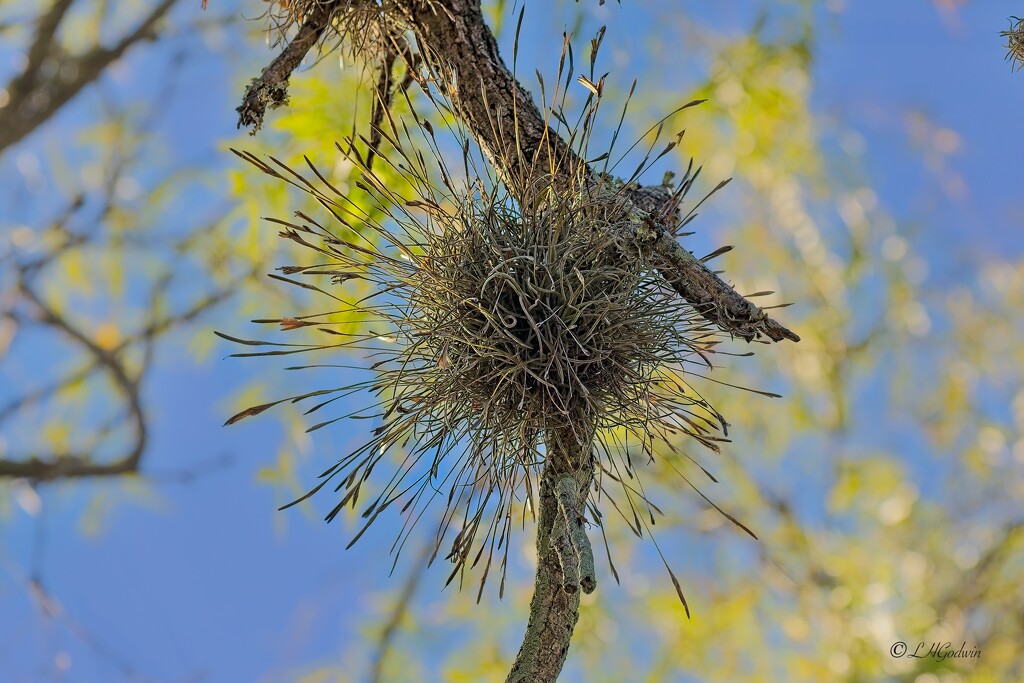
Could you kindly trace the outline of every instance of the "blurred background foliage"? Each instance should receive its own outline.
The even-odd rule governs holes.
[[[320,524],[316,498],[298,515],[271,511],[304,490],[337,452],[360,442],[359,423],[306,434],[307,420],[296,409],[273,412],[274,425],[221,432],[210,428],[241,408],[310,388],[265,359],[219,361],[233,349],[210,330],[255,339],[247,320],[317,312],[327,305],[263,276],[293,256],[262,216],[286,217],[303,206],[301,196],[235,159],[229,147],[270,155],[298,168],[306,155],[339,186],[356,191],[333,142],[364,128],[369,115],[368,71],[334,52],[292,79],[290,107],[273,111],[255,139],[234,132],[232,114],[243,83],[269,60],[257,3],[132,2],[60,1],[49,4],[5,1],[0,11],[0,295],[0,671],[14,680],[502,681],[521,634],[532,584],[532,532],[516,536],[522,546],[502,602],[488,590],[477,607],[475,590],[439,592],[446,568],[426,570],[413,550],[387,581],[389,534],[342,554],[343,540]],[[971,139],[946,120],[960,116],[918,94],[898,65],[843,86],[873,45],[842,42],[866,16],[840,1],[736,2],[709,10],[663,2],[527,4],[518,72],[554,72],[563,26],[575,32],[578,53],[602,23],[610,26],[602,59],[610,73],[605,101],[622,102],[635,75],[640,81],[625,125],[635,139],[665,112],[697,96],[710,101],[668,122],[689,132],[665,170],[702,162],[701,189],[736,179],[703,207],[687,247],[702,255],[727,242],[738,247],[715,262],[740,292],[777,291],[761,305],[796,303],[777,315],[803,337],[799,344],[757,348],[755,359],[734,359],[713,376],[786,395],[775,401],[716,385],[705,391],[732,424],[733,444],[707,465],[722,482],[704,491],[759,533],[759,543],[735,533],[656,462],[643,473],[664,513],[656,537],[682,581],[694,615],[687,621],[651,546],[614,527],[609,539],[622,580],[587,596],[564,679],[594,681],[874,681],[1002,683],[1024,679],[1024,480],[1023,277],[1019,159],[1005,160],[1000,143]],[[131,560],[142,511],[175,520],[155,527],[195,543],[193,583],[216,580],[204,568],[217,561],[232,577],[274,566],[280,585],[246,585],[254,616],[232,616],[204,648],[203,614],[167,566],[151,569],[184,612],[167,620],[197,625],[170,638],[190,654],[171,664],[123,636],[122,618],[87,618],[69,607],[84,590],[102,606]],[[939,70],[945,43],[965,41],[988,84],[973,109],[1021,111],[1021,83],[1000,60],[998,35],[1012,6],[938,0],[901,9],[895,28],[879,19],[879,40],[915,21],[939,33],[912,43]],[[311,556],[348,590],[341,608],[328,589],[290,575],[281,563],[281,536],[327,539]],[[193,505],[258,510],[232,524],[273,526],[279,535],[260,545],[245,532],[227,538],[182,512]],[[92,538],[76,552],[104,556],[107,570],[78,583],[74,561],[55,562],[53,549],[82,532]],[[978,658],[893,657],[891,647],[950,642],[980,650]],[[288,650],[238,667],[233,641],[250,647],[249,631]],[[517,5],[498,1],[487,8],[508,60]],[[1011,114],[972,134],[1010,139],[1018,158],[1023,133]],[[291,603],[272,613],[294,615],[283,624],[272,621],[271,593]],[[976,76],[965,67],[948,75],[957,90]],[[314,627],[340,634],[325,644],[309,636]],[[891,10],[875,4],[867,19]]]

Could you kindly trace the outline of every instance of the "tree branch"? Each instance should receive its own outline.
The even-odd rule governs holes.
[[[98,364],[106,368],[126,401],[134,432],[132,444],[121,457],[109,462],[95,462],[85,453],[62,453],[46,461],[37,457],[20,460],[0,460],[0,478],[23,478],[35,481],[48,481],[57,479],[120,475],[136,471],[147,443],[147,427],[139,390],[139,378],[131,378],[120,359],[112,352],[101,347],[50,307],[22,282],[21,289],[23,296],[37,308],[43,322],[57,327],[90,352]]]
[[[552,683],[556,681],[564,663],[579,614],[580,588],[589,593],[596,587],[591,547],[583,526],[582,501],[586,500],[595,473],[592,455],[592,431],[583,436],[567,431],[550,434],[540,485],[537,530],[537,567],[534,593],[530,607],[530,617],[522,645],[505,683]]]
[[[234,293],[234,286],[226,286],[194,302],[190,307],[175,314],[156,317],[136,332],[125,338],[112,348],[103,348],[69,320],[58,313],[37,294],[27,282],[27,276],[41,268],[60,252],[60,248],[22,267],[17,287],[23,298],[36,309],[38,322],[59,330],[87,353],[90,361],[56,381],[21,396],[0,407],[0,424],[16,415],[26,407],[39,402],[85,380],[96,371],[103,370],[110,376],[125,408],[124,412],[134,432],[132,444],[115,460],[96,461],[88,451],[79,444],[80,451],[64,451],[45,457],[8,456],[0,458],[0,478],[26,479],[37,482],[90,477],[112,477],[138,473],[147,443],[147,422],[141,401],[140,381],[150,360],[150,354],[155,338],[180,325],[192,321],[209,309],[228,299]],[[141,346],[146,350],[141,369],[130,375],[121,356],[128,348]],[[166,282],[154,287],[153,297],[162,295]],[[160,309],[155,299],[149,308],[154,311]],[[80,244],[83,239],[69,240],[68,244]]]
[[[533,178],[537,172],[571,178],[583,169],[585,182],[597,185],[598,177],[547,124],[527,91],[518,83],[501,58],[495,38],[484,21],[479,0],[389,0],[383,8],[389,19],[401,22],[412,34],[420,56],[456,113],[500,175],[514,180]],[[580,590],[593,591],[596,585],[592,550],[585,531],[582,509],[593,480],[592,433],[581,440],[578,434],[558,432],[549,435],[540,486],[536,544],[538,564],[527,632],[506,683],[554,683],[562,669],[579,614]],[[628,186],[623,190],[628,200],[621,235],[628,257],[639,256],[658,269],[669,284],[705,318],[731,334],[750,341],[763,337],[776,341],[800,338],[738,293],[675,241],[674,232],[679,223],[678,199],[669,188]],[[316,2],[317,16],[310,16],[296,37],[249,87],[240,109],[240,125],[260,125],[266,105],[284,103],[288,78],[322,34],[332,13],[351,2]]]
[[[478,0],[397,0],[385,10],[411,28],[421,54],[451,100],[456,111],[496,169],[506,177],[529,177],[535,168],[557,174],[581,167],[572,150],[546,124],[528,92],[517,81],[501,59],[495,39],[484,20]],[[658,268],[669,284],[707,319],[729,333],[749,341],[765,336],[772,341],[799,341],[799,337],[735,291],[676,241],[672,233],[678,221],[678,205],[667,188],[630,186],[625,192],[643,218],[626,237],[633,253],[643,254]],[[288,78],[321,35],[331,15],[347,2],[319,2],[296,37],[248,88],[240,112],[239,126],[260,125],[266,105],[284,103]]]
[[[277,57],[261,72],[260,76],[251,80],[244,94],[242,104],[235,110],[239,112],[238,128],[253,126],[251,134],[255,134],[261,128],[267,107],[274,108],[287,103],[287,93],[288,81],[292,73],[302,62],[309,50],[317,44],[328,25],[331,17],[336,9],[341,6],[342,2],[333,3],[315,3],[297,34]]]
[[[413,563],[413,568],[406,580],[387,620],[379,636],[368,679],[368,683],[379,683],[383,681],[385,663],[392,649],[402,621],[409,610],[414,597],[435,547],[427,543],[420,552],[418,560]]]
[[[75,56],[67,55],[54,37],[74,0],[58,0],[39,19],[36,32],[29,50],[26,69],[9,83],[10,102],[8,106],[0,109],[0,151],[21,140],[50,118],[85,87],[100,77],[107,67],[135,44],[155,37],[155,25],[167,14],[177,0],[161,0],[145,17],[135,29],[123,37],[113,47],[107,48],[98,45],[83,54]],[[53,76],[43,79],[41,67],[48,60],[59,62],[62,68],[54,69]],[[65,74],[75,74],[69,79]]]

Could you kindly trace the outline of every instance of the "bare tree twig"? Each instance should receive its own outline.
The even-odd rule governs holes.
[[[110,354],[116,357],[128,347],[142,339],[151,339],[179,325],[193,321],[201,314],[228,299],[233,293],[233,287],[224,287],[196,302],[189,308],[175,315],[166,316],[150,323],[134,334],[127,337],[110,350]],[[19,411],[48,398],[61,391],[88,378],[91,374],[102,366],[94,357],[89,363],[44,386],[16,398],[0,407],[0,423],[9,419]]]
[[[81,55],[68,55],[54,38],[74,0],[57,0],[38,20],[36,33],[29,48],[26,68],[6,86],[10,96],[10,105],[0,109],[0,152],[21,140],[50,118],[85,87],[99,78],[104,71],[134,45],[154,38],[156,25],[170,10],[177,0],[162,0],[149,11],[136,28],[121,38],[116,44],[109,48],[97,45]],[[60,63],[62,68],[54,69],[52,76],[43,77],[42,65],[49,60]]]
[[[428,561],[434,550],[434,546],[430,544],[425,544],[413,566],[412,570],[405,581],[379,637],[373,658],[370,673],[368,677],[368,683],[381,683],[383,679],[383,672],[385,663],[393,647],[394,641],[398,633],[402,620],[408,611],[423,576],[429,565]]]
[[[128,680],[140,683],[156,683],[156,681],[143,673],[122,654],[102,640],[68,611],[62,602],[45,589],[44,585],[35,576],[28,580],[27,590],[39,606],[45,616],[55,621],[63,622],[68,631],[98,656],[118,670]]]
[[[172,470],[153,471],[147,472],[147,481],[160,483],[189,484],[204,477],[229,468],[234,463],[234,457],[227,453],[208,458],[190,466]]]
[[[59,329],[91,354],[97,364],[107,370],[127,404],[134,433],[132,443],[123,455],[109,462],[94,462],[87,453],[63,452],[49,459],[42,459],[37,456],[25,459],[0,459],[0,477],[24,478],[33,481],[45,481],[54,479],[120,475],[137,471],[139,462],[147,444],[148,433],[139,390],[141,374],[130,376],[121,359],[113,352],[103,348],[42,300],[25,282],[20,282],[21,295],[36,307],[43,322]]]
[[[0,478],[19,478],[35,482],[88,477],[109,477],[137,473],[147,442],[146,418],[141,401],[141,379],[150,363],[156,338],[179,325],[187,323],[230,297],[234,291],[234,285],[225,286],[201,298],[186,309],[174,314],[157,316],[158,302],[154,299],[148,308],[155,313],[152,320],[111,348],[104,348],[45,301],[30,284],[30,279],[48,265],[64,250],[88,243],[88,236],[75,234],[42,256],[20,266],[17,290],[21,301],[27,302],[36,310],[33,318],[37,323],[54,328],[87,353],[90,361],[57,380],[17,397],[0,407],[0,423],[10,419],[24,409],[59,393],[101,370],[108,372],[126,409],[119,421],[128,418],[134,434],[131,444],[121,456],[112,460],[96,461],[87,450],[56,453],[46,457],[35,454],[28,456],[8,455],[0,459]],[[125,350],[142,345],[143,358],[139,369],[133,374],[128,371],[122,358]],[[166,279],[153,287],[152,297],[161,297],[168,284]],[[99,430],[102,435],[115,425]],[[8,316],[18,318],[14,312]]]

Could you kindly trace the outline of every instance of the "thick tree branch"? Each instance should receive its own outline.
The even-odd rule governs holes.
[[[73,479],[122,476],[128,474],[135,474],[138,470],[138,459],[129,457],[111,462],[101,462],[89,461],[87,454],[62,454],[52,459],[45,460],[35,457],[24,460],[0,460],[0,478],[25,479],[36,482],[40,482]]]
[[[596,187],[600,179],[547,124],[527,91],[517,81],[501,59],[495,39],[482,16],[479,0],[387,0],[381,11],[411,33],[417,50],[437,85],[499,174],[521,188],[539,174],[578,179]],[[549,435],[540,486],[536,545],[538,564],[528,627],[520,650],[507,680],[511,683],[554,683],[562,669],[578,617],[581,589],[588,592],[596,587],[593,556],[584,526],[583,507],[593,481],[592,436],[558,432]],[[731,334],[749,341],[760,338],[799,341],[799,337],[744,298],[675,241],[674,232],[679,223],[678,198],[667,188],[630,186],[622,190],[628,199],[620,236],[626,258],[641,258],[658,269],[668,283],[704,317]],[[267,103],[283,104],[288,77],[308,50],[318,41],[334,12],[354,4],[354,0],[316,3],[317,17],[311,15],[284,52],[250,84],[240,111],[240,125],[259,125]]]
[[[528,92],[518,83],[501,58],[494,37],[484,20],[478,0],[395,0],[384,10],[411,29],[421,54],[436,75],[443,80],[442,89],[451,99],[456,111],[498,171],[508,178],[530,177],[536,171],[558,174],[572,173],[581,166],[571,149],[548,127]],[[729,333],[749,341],[763,336],[774,341],[799,341],[799,337],[735,291],[675,240],[672,233],[678,221],[678,207],[670,190],[654,187],[630,187],[625,190],[643,218],[626,237],[631,251],[644,255],[663,275],[668,283],[707,319]],[[319,2],[293,41],[250,85],[241,108],[239,125],[259,125],[267,102],[275,105],[284,102],[288,77],[321,35],[332,14],[350,2]]]
[[[545,123],[530,96],[506,67],[498,51],[496,40],[484,21],[478,0],[448,0],[442,9],[428,0],[415,0],[398,3],[405,9],[422,50],[448,63],[433,69],[438,73],[453,72],[458,75],[450,89],[456,110],[469,127],[475,138],[500,171],[510,177],[527,177],[535,168],[556,173],[572,173],[579,165],[572,151]],[[706,318],[732,334],[751,341],[762,334],[775,341],[800,339],[795,334],[771,319],[760,309],[742,297],[675,241],[671,234],[679,214],[670,193],[652,188],[628,189],[634,203],[646,216],[646,225],[631,236],[634,249],[641,253],[654,252],[655,264],[669,283]],[[528,160],[531,167],[526,169],[517,167]]]
[[[566,430],[548,436],[547,454],[540,483],[536,546],[538,563],[528,625],[522,644],[506,683],[554,683],[561,671],[579,615],[580,587],[589,593],[596,587],[591,548],[583,526],[582,501],[586,500],[594,475],[594,464],[592,458],[592,433],[581,436]]]
[[[38,18],[36,33],[28,52],[24,71],[10,83],[7,89],[12,101],[23,99],[32,89],[38,79],[39,71],[45,59],[51,52],[53,39],[61,22],[75,0],[56,0],[47,11]]]

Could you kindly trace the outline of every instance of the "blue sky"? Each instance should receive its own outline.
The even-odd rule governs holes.
[[[145,386],[144,399],[155,420],[145,467],[157,495],[140,502],[111,482],[86,482],[41,489],[42,512],[34,519],[16,504],[0,524],[0,682],[68,681],[104,683],[123,680],[226,683],[279,680],[313,662],[338,662],[368,616],[378,620],[382,598],[410,567],[400,562],[396,580],[381,570],[391,537],[385,528],[344,552],[349,530],[299,511],[276,512],[281,493],[254,481],[259,466],[271,463],[285,434],[274,419],[250,420],[228,430],[220,426],[231,410],[226,399],[252,376],[254,364],[218,358],[234,350],[220,345],[212,358],[199,365],[181,348],[165,345]],[[1020,3],[999,1],[971,2],[945,16],[929,2],[849,1],[840,13],[822,13],[813,71],[815,111],[835,116],[863,138],[863,160],[882,205],[899,220],[928,219],[936,256],[954,261],[966,249],[984,257],[1019,253],[1024,246],[1024,179],[1019,171],[1024,145],[1024,74],[1012,74],[1002,55],[998,34]],[[218,145],[233,136],[241,64],[253,73],[270,53],[249,49],[231,65],[222,50],[191,60],[181,79],[182,96],[158,118],[154,134],[167,154],[159,162],[172,167],[199,162],[214,170],[236,163]],[[641,44],[655,31],[665,46],[672,46],[671,3],[627,2],[591,8],[599,21],[610,24],[605,45],[622,49],[629,58],[614,67],[623,83],[651,68],[645,59],[682,60],[677,83],[668,78],[657,87],[683,89],[694,74],[685,68],[686,47],[646,57]],[[54,138],[72,135],[82,116],[74,106],[1,159],[3,218],[28,221],[37,203],[17,199],[26,186],[15,159]],[[949,160],[968,188],[962,197],[947,196],[911,141],[909,111],[920,111],[935,125],[955,131],[959,141]],[[124,79],[103,84],[113,96],[131,99],[154,88],[153,71],[173,56],[149,47],[126,60]],[[523,61],[552,64],[543,50],[563,29],[538,5],[528,4],[527,27],[534,51],[524,50]],[[60,618],[46,617],[25,587],[35,549],[42,548],[43,581],[64,612]],[[707,18],[722,30],[744,31],[754,14],[750,2],[720,2]],[[116,502],[96,537],[80,533],[83,508],[99,493]],[[185,484],[159,477],[228,455],[228,463]],[[419,604],[424,612],[443,596],[444,567],[425,576]],[[483,607],[524,616],[526,606],[488,596]],[[333,450],[356,438],[359,425],[342,427],[329,441]],[[317,468],[333,459],[313,442]],[[58,675],[54,662],[65,656],[71,667]],[[438,639],[458,633],[440,624]],[[246,40],[232,28],[227,40]],[[197,11],[198,0],[178,12]]]

